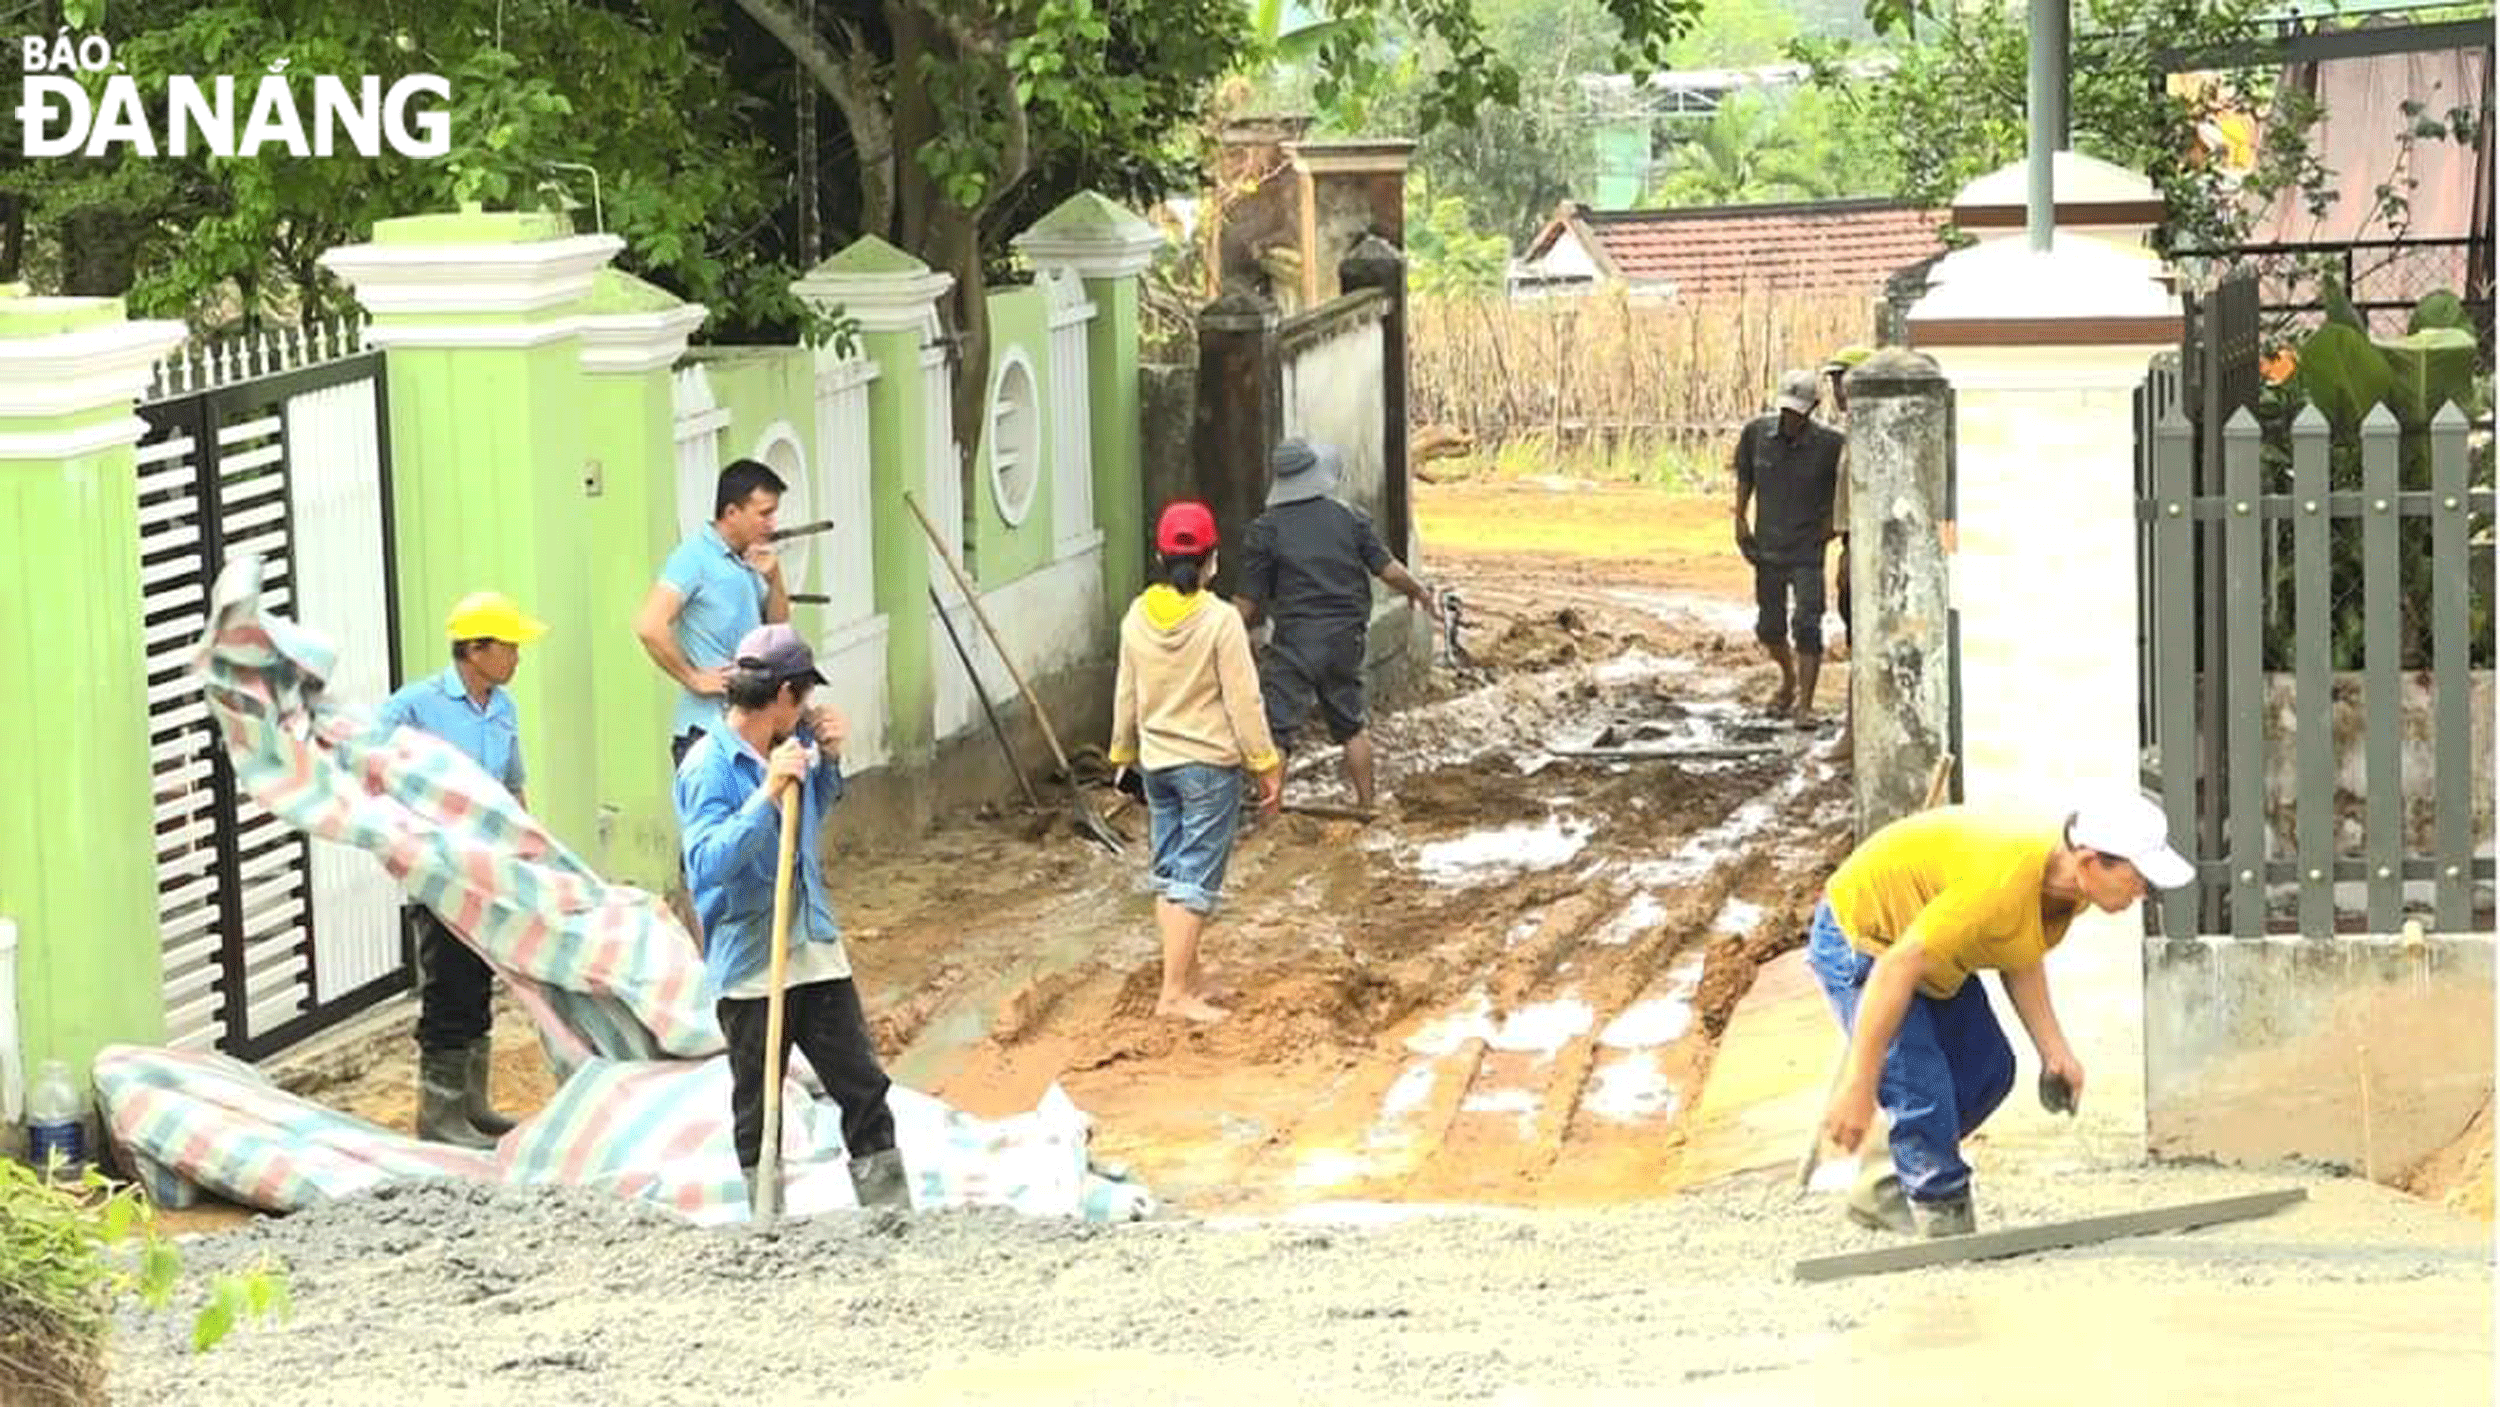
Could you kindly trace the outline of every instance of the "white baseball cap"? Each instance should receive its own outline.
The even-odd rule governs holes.
[[[2149,886],[2159,889],[2176,889],[2188,884],[2195,878],[2195,867],[2170,845],[2165,814],[2158,804],[2141,794],[2121,794],[2087,800],[2076,812],[2068,833],[2071,844],[2132,863]]]
[[[1819,403],[1820,385],[1815,372],[1800,368],[1786,371],[1781,375],[1777,403],[1779,409],[1810,415]]]

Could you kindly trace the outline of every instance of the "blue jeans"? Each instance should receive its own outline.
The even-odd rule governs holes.
[[[1235,768],[1193,763],[1142,772],[1150,816],[1151,873],[1156,891],[1163,898],[1203,916],[1214,912],[1238,825],[1242,787],[1241,773]]]
[[[1904,1191],[1915,1200],[1936,1201],[1966,1193],[1971,1171],[1959,1154],[1959,1141],[1977,1129],[2011,1092],[2015,1071],[2014,1054],[1979,981],[1973,976],[1952,998],[1940,1000],[1914,992],[1881,1070],[1877,1099],[1890,1124],[1891,1154]],[[1853,949],[1827,901],[1816,910],[1808,947],[1808,963],[1832,1003],[1845,1032],[1853,1033],[1859,1001],[1874,959]]]

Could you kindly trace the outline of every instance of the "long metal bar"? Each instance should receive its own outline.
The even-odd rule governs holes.
[[[2016,1256],[2137,1236],[2172,1232],[2269,1215],[2306,1200],[2305,1189],[2293,1188],[2166,1207],[1964,1235],[1800,1261],[1793,1270],[1798,1280],[1811,1282]]]
[[[2224,431],[2224,482],[2235,514],[2222,525],[2225,590],[2226,642],[2220,663],[2226,679],[2223,695],[2229,713],[2227,803],[2228,852],[2233,872],[2229,903],[2229,931],[2238,938],[2256,938],[2266,932],[2268,913],[2259,868],[2267,857],[2267,778],[2263,755],[2266,678],[2263,668],[2264,610],[2267,592],[2262,577],[2262,523],[2253,515],[2259,482],[2260,431],[2255,416],[2244,408],[2232,416]]]
[[[2303,410],[2293,426],[2293,496],[2304,508],[2293,524],[2295,706],[2294,710],[2295,796],[2295,840],[2300,868],[2299,921],[2301,934],[2313,938],[2331,937],[2336,929],[2332,874],[2335,857],[2335,706],[2330,659],[2333,563],[2330,519],[2323,509],[2329,480],[2329,424],[2314,407]]]
[[[2029,41],[2027,87],[2028,171],[2026,226],[2031,250],[2046,253],[2052,246],[2054,230],[2053,153],[2063,142],[2063,98],[2065,69],[2068,61],[2069,0],[2029,0]]]
[[[2370,413],[2362,427],[2364,483],[2374,500],[2363,527],[2364,648],[2364,774],[2367,780],[2365,844],[2371,868],[2366,911],[2372,932],[2393,933],[2401,921],[2402,883],[2394,868],[2407,849],[2402,757],[2399,523],[2391,508],[2398,482],[2398,425],[2383,405]]]
[[[2436,852],[2441,868],[2435,891],[2435,919],[2440,933],[2457,934],[2472,928],[2471,887],[2463,870],[2473,851],[2473,822],[2470,595],[2476,575],[2469,535],[2465,422],[2453,404],[2440,410],[2431,427],[2432,490],[2442,507],[2432,521],[2433,747],[2445,764],[2434,768]]]
[[[2201,812],[2199,789],[2203,775],[2198,725],[2197,620],[2190,610],[2175,608],[2156,612],[2152,651],[2160,678],[2155,725],[2162,779],[2163,802],[2171,835],[2198,835]],[[2152,494],[2156,511],[2151,532],[2156,580],[2164,593],[2181,594],[2194,590],[2196,526],[2184,509],[2193,492],[2194,430],[2179,398],[2158,409],[2153,431]],[[2163,937],[2191,940],[2201,935],[2200,885],[2165,892],[2160,899]]]

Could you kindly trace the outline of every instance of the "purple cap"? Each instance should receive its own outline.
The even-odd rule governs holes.
[[[749,632],[740,640],[734,657],[737,668],[765,673],[778,681],[804,677],[820,684],[827,682],[816,666],[812,650],[801,635],[787,623],[762,625]]]

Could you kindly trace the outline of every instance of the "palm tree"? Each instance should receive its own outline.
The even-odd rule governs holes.
[[[1815,168],[1796,133],[1786,128],[1771,105],[1756,94],[1740,93],[1726,97],[1709,119],[1671,151],[1666,174],[1647,204],[1668,206],[1749,204],[1786,197],[1816,200],[1838,195],[1842,184],[1836,173]]]

